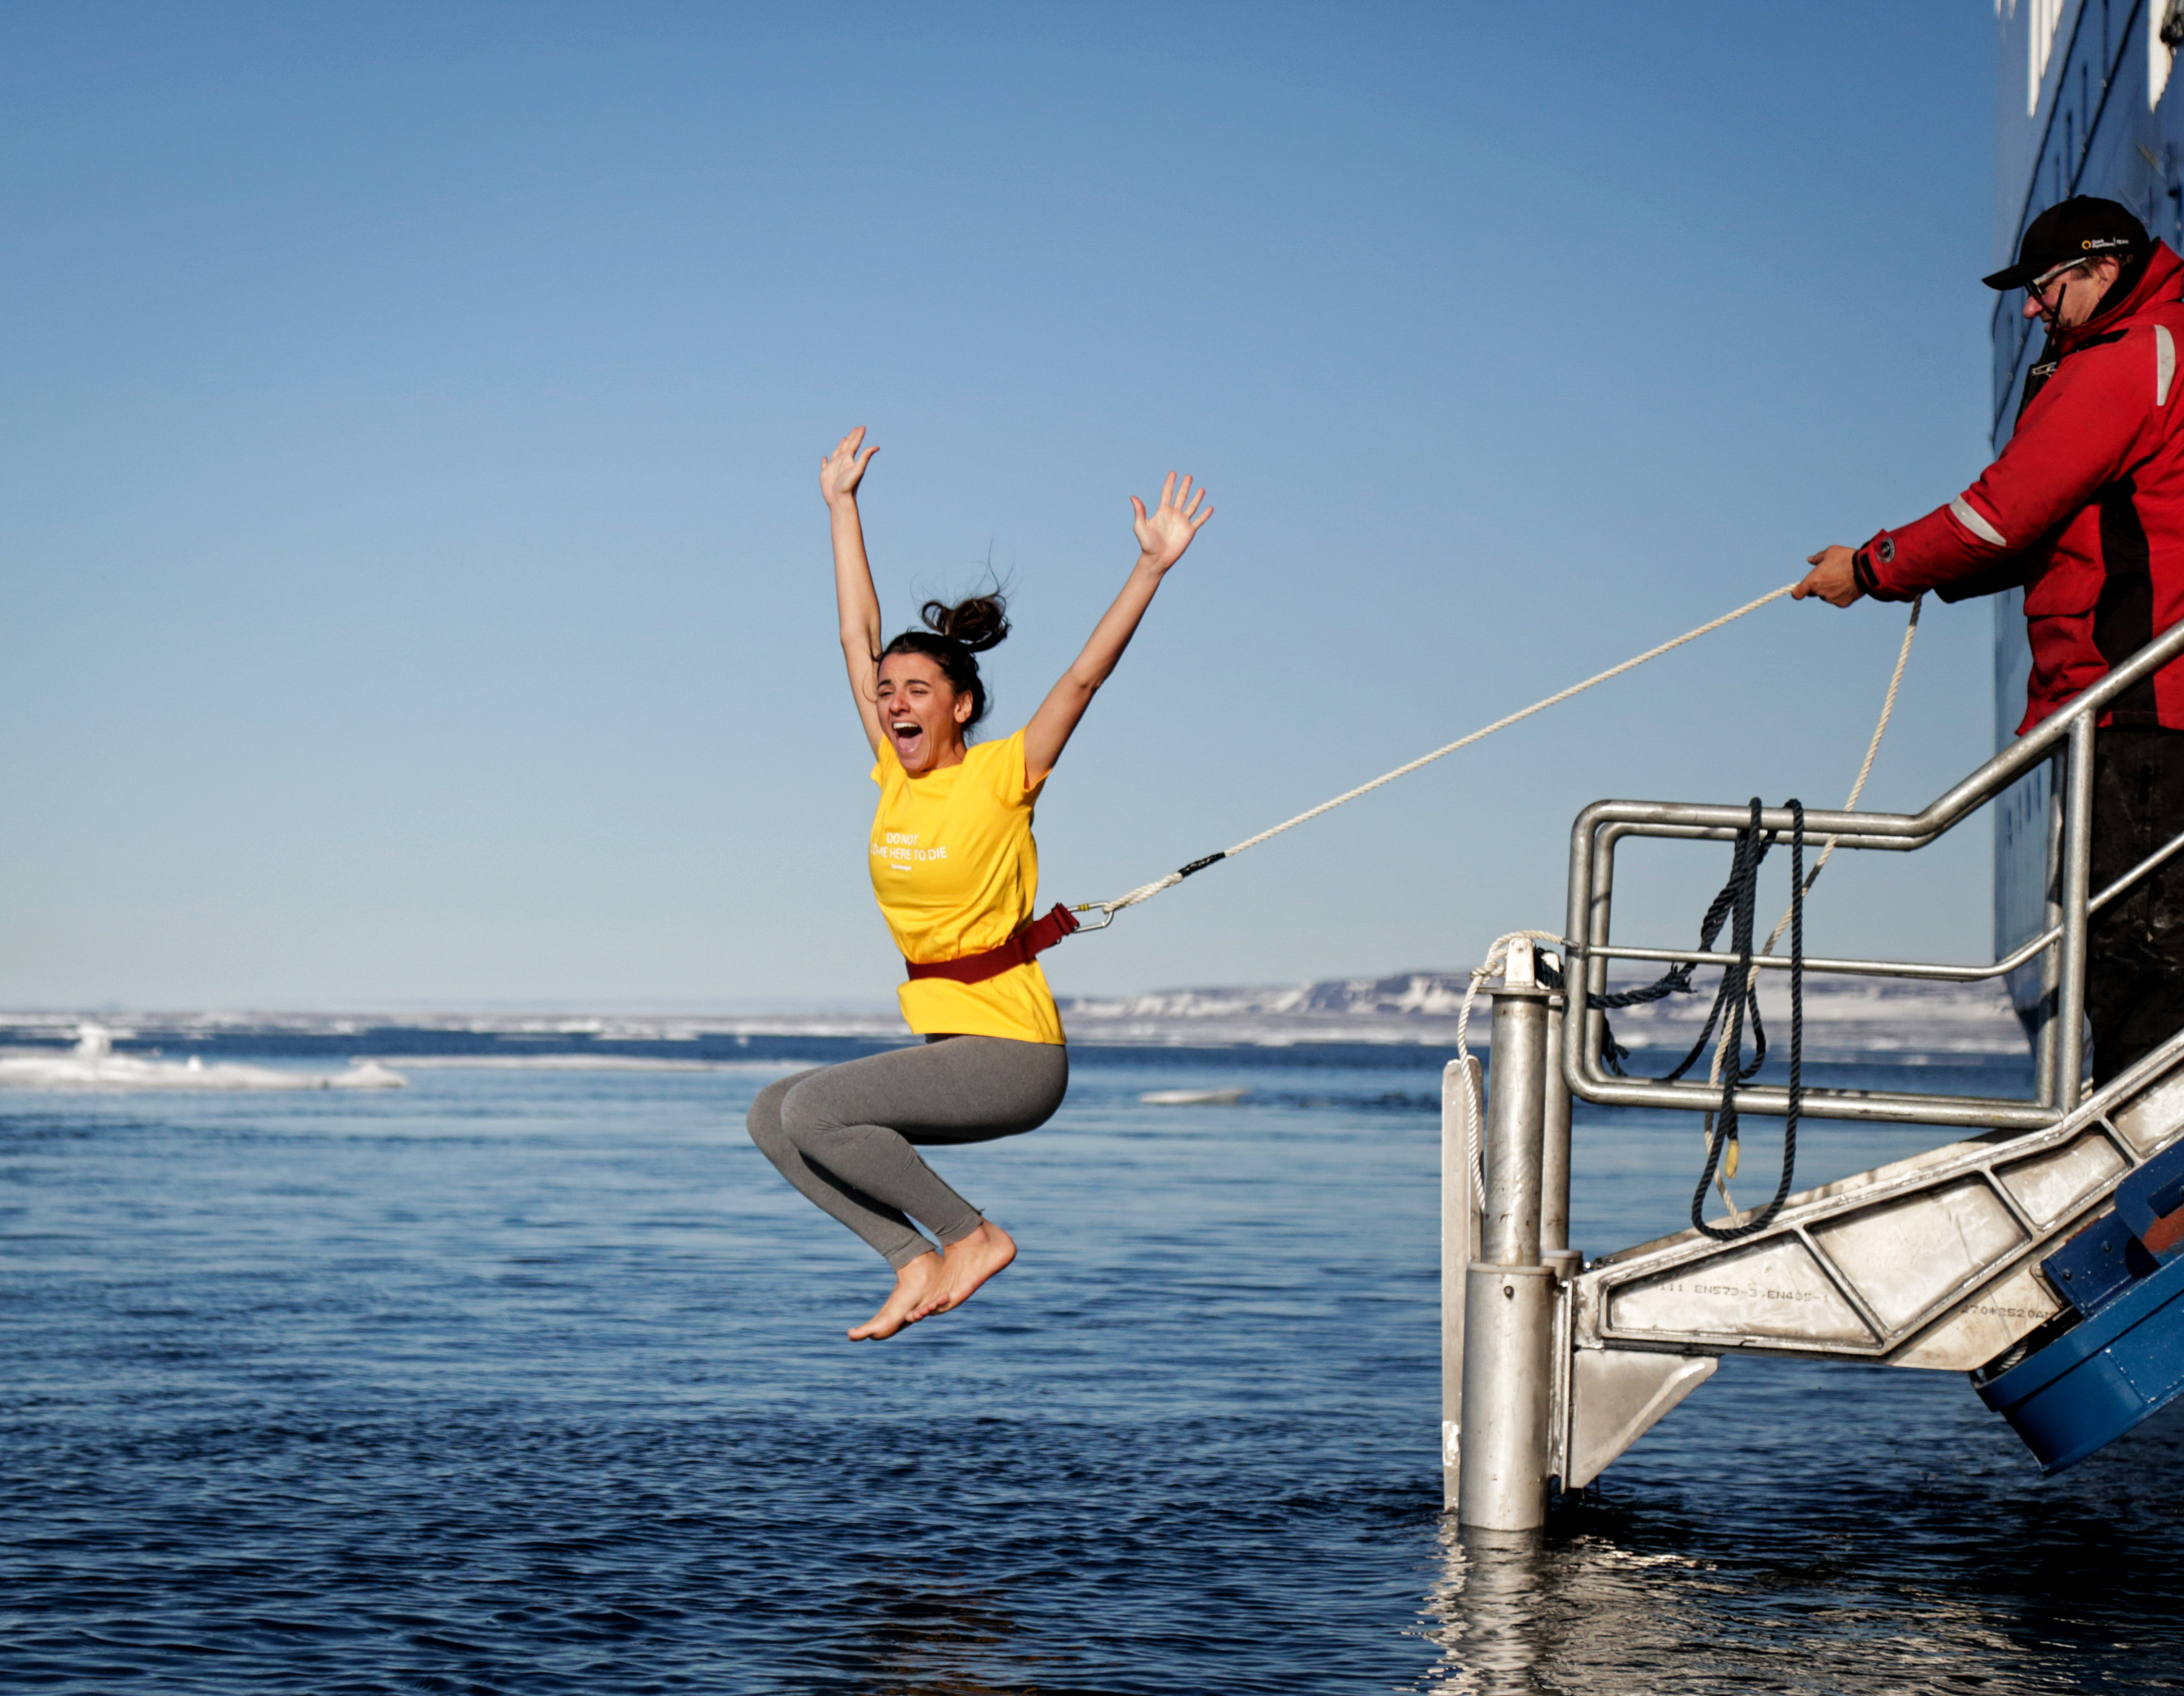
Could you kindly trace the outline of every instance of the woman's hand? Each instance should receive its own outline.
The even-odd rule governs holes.
[[[1192,492],[1192,479],[1168,474],[1158,506],[1151,514],[1134,495],[1135,531],[1142,552],[1117,598],[1100,621],[1081,653],[1063,674],[1025,728],[1023,744],[1028,781],[1035,785],[1044,781],[1055,766],[1095,693],[1108,680],[1157,590],[1166,570],[1178,561],[1213,511],[1210,505],[1201,507],[1205,491]]]
[[[822,459],[820,487],[829,511],[842,648],[860,718],[876,757],[887,742],[877,709],[877,657],[881,646],[881,611],[871,575],[855,493],[876,448],[861,448],[866,431],[861,426],[842,439],[833,452]]]
[[[855,494],[871,458],[879,450],[876,445],[859,451],[866,432],[864,427],[859,427],[841,440],[835,449],[822,459],[820,481],[823,499],[831,509],[844,501],[854,505]]]
[[[1158,506],[1150,513],[1136,496],[1130,497],[1135,516],[1134,527],[1145,563],[1163,572],[1181,557],[1202,525],[1213,515],[1210,505],[1199,510],[1206,492],[1201,488],[1193,494],[1191,477],[1184,476],[1178,488],[1175,472],[1167,477]]]

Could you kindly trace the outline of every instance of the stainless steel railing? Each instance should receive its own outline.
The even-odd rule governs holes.
[[[2046,761],[2057,762],[2058,817],[2049,832],[2046,923],[2041,933],[1992,965],[1970,966],[1888,960],[1807,957],[1807,972],[1960,982],[2001,976],[2039,961],[2043,991],[2053,1010],[2040,1026],[2034,1100],[1804,1087],[1800,1111],[1807,1116],[2028,1130],[2056,1123],[2077,1106],[2082,1089],[2086,935],[2090,917],[2184,848],[2181,834],[2100,891],[2090,890],[2094,728],[2108,703],[2184,652],[2184,623],[2178,624],[1916,814],[1806,811],[1807,841],[1835,838],[1839,849],[1908,852],[1928,846]],[[1620,944],[1611,940],[1610,922],[1617,847],[1627,837],[1730,841],[1751,822],[1746,806],[1605,801],[1586,806],[1572,827],[1567,934],[1571,945],[1568,983],[1592,996],[1604,993],[1611,960],[1733,964],[1736,954]],[[1720,1105],[1720,1085],[1693,1081],[1668,1083],[1613,1076],[1600,1063],[1605,1014],[1576,1003],[1562,1023],[1561,1080],[1577,1097],[1596,1104],[1705,1111]],[[1780,1115],[1787,1112],[1787,1091],[1756,1084],[1736,1090],[1738,1110]],[[1794,821],[1787,808],[1763,809],[1760,827],[1786,838]],[[1786,956],[1754,957],[1770,969],[1789,966]]]

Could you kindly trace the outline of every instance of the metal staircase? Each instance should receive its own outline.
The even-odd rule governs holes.
[[[2100,892],[2089,890],[2093,729],[2105,702],[2184,650],[2181,625],[1918,814],[1807,813],[1806,830],[1848,848],[1911,851],[1934,841],[2045,762],[2057,762],[2047,927],[2022,948],[1989,967],[1806,958],[1804,970],[1956,981],[2037,969],[2045,994],[2034,1100],[1810,1089],[1803,1094],[1806,1117],[1935,1124],[1981,1134],[1791,1197],[1764,1230],[1727,1243],[1690,1230],[1584,1264],[1567,1245],[1569,1100],[1702,1112],[1720,1103],[1719,1086],[1618,1078],[1602,1067],[1602,1013],[1569,1009],[1526,945],[1513,945],[1495,1007],[1482,1195],[1463,1133],[1466,1080],[1452,1064],[1443,1091],[1444,1473],[1446,1498],[1466,1526],[1526,1530],[1543,1523],[1551,1492],[1586,1485],[1735,1353],[1965,1371],[2051,1472],[2082,1459],[2184,1391],[2184,1033],[2081,1101],[2087,919],[2184,847],[2181,836]],[[1630,836],[1727,841],[1751,818],[1747,807],[1601,801],[1580,813],[1573,834],[1565,979],[1598,995],[1612,959],[1736,963],[1737,956],[1616,944],[1609,927],[1615,846]],[[1784,1113],[1786,1091],[1758,1085],[1736,1091],[1740,1113]],[[1760,827],[1787,834],[1791,814],[1768,809]]]

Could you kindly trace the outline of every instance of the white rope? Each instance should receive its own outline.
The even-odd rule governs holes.
[[[1557,950],[1566,946],[1559,933],[1535,930],[1522,930],[1502,935],[1494,941],[1481,964],[1472,972],[1460,1013],[1457,1037],[1458,1063],[1463,1079],[1466,1148],[1482,1207],[1486,1190],[1483,1159],[1483,1106],[1479,1097],[1479,1068],[1472,1061],[1468,1045],[1468,1032],[1474,1003],[1485,980],[1505,968],[1508,945],[1518,940],[1552,943]],[[1558,1064],[1555,1057],[1549,1056],[1549,1064]]]
[[[1232,857],[1514,724],[1720,628],[1786,595],[1797,585],[1786,584],[1710,622],[1511,714],[1229,847],[1213,859]],[[1114,900],[1086,904],[1075,909],[1113,914],[1149,899],[1182,881],[1186,873],[1178,871],[1133,890]]]
[[[1855,812],[1890,722],[1916,634],[1923,604],[1923,594],[1914,599],[1880,712],[1855,780],[1841,811]],[[1808,895],[1838,843],[1839,836],[1828,837],[1803,887]],[[1787,907],[1761,952],[1771,953],[1791,919],[1792,910]]]
[[[1923,594],[1914,598],[1880,715],[1848,798],[1841,811],[1855,812],[1890,722],[1916,634],[1923,604]],[[1743,1218],[1728,1189],[1726,1181],[1734,1175],[1736,1152],[1733,1146],[1716,1169],[1715,1186],[1729,1210],[1730,1225],[1741,1225]],[[1730,1022],[1724,1018],[1713,1057],[1708,1082],[1718,1088],[1724,1063]],[[1829,836],[1802,887],[1808,895],[1838,843],[1839,836]],[[1793,901],[1758,953],[1770,955],[1791,920],[1796,904]],[[1714,1115],[1709,1112],[1705,1119],[1702,1132],[1709,1154],[1713,1151]],[[1754,962],[1747,982],[1755,993],[1762,965]]]

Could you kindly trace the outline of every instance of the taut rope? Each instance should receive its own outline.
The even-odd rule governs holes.
[[[1207,867],[1238,855],[1498,732],[1720,628],[1791,593],[1794,584],[1786,584],[1708,622],[1473,732],[1228,848],[1195,860],[1162,878],[1141,885],[1113,900],[1077,905],[1072,912],[1102,912],[1111,923],[1115,913],[1151,898]],[[1084,927],[1102,929],[1104,923]]]

